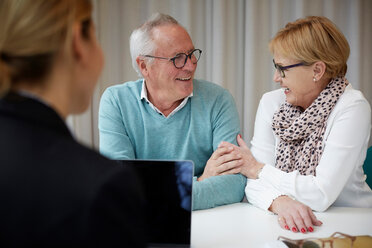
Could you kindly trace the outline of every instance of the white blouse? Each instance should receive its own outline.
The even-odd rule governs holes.
[[[356,90],[349,84],[332,111],[328,119],[325,133],[323,154],[316,169],[316,176],[309,175],[305,176],[295,171],[287,173],[275,168],[276,148],[280,140],[274,135],[271,127],[272,119],[275,112],[285,100],[285,95],[282,89],[269,92],[262,96],[256,116],[254,136],[251,142],[251,152],[257,160],[265,164],[264,168],[259,175],[259,179],[248,179],[245,191],[249,202],[267,211],[274,199],[281,195],[286,195],[303,203],[316,211],[325,211],[329,206],[358,207],[372,207],[372,191],[365,182],[365,176],[362,167],[365,159],[371,128],[371,107],[360,91]]]

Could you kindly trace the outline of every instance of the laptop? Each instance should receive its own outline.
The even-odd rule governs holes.
[[[145,201],[145,205],[146,217],[145,217],[147,245],[152,248],[159,247],[190,247],[191,233],[192,188],[194,166],[192,161],[145,160],[115,160],[126,166],[131,166],[139,178],[141,191]]]

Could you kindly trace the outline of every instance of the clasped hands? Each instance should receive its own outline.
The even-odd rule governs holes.
[[[235,145],[228,142],[221,142],[206,164],[203,174],[198,179],[199,182],[209,177],[221,175],[237,174],[240,173],[250,179],[257,179],[259,173],[265,164],[259,163],[253,156],[250,150],[242,138],[240,134],[237,137],[238,146]],[[296,232],[302,231],[302,233],[311,232],[314,230],[313,226],[319,226],[323,223],[318,220],[310,208],[304,204],[285,195],[283,195],[273,200],[269,210],[277,214],[279,224],[282,228]]]
[[[247,178],[256,179],[260,170],[261,170],[264,164],[257,162],[250,151],[250,150],[240,135],[237,135],[237,142],[239,146],[237,146],[228,142],[221,142],[218,147],[207,162],[206,166],[202,175],[197,179],[200,181],[212,176],[234,174],[240,173],[247,177]]]

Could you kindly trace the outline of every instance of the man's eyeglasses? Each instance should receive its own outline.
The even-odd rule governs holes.
[[[174,65],[177,69],[180,69],[184,67],[187,61],[187,59],[190,59],[193,64],[196,64],[200,58],[202,51],[203,50],[198,49],[194,49],[193,51],[188,54],[184,53],[180,53],[173,57],[172,58],[160,57],[149,55],[142,55],[145,57],[161,59],[172,61]]]
[[[273,60],[274,66],[275,68],[279,73],[282,79],[283,77],[284,79],[285,75],[284,71],[290,68],[296,67],[298,66],[302,66],[306,64],[304,63],[299,63],[286,66],[281,66],[275,63],[275,60]]]

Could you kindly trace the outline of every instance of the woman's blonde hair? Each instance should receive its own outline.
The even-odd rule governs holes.
[[[1,21],[0,30],[0,95],[5,94],[12,86],[18,82],[23,81],[34,83],[40,83],[49,73],[56,54],[63,49],[69,49],[71,42],[73,24],[77,21],[82,22],[82,34],[84,38],[89,38],[89,28],[91,21],[92,6],[90,0],[0,0],[0,17]]]
[[[325,75],[331,78],[345,75],[347,71],[347,62],[350,52],[350,48],[346,39],[339,29],[328,18],[319,16],[310,16],[289,23],[277,33],[275,37],[270,41],[269,46],[270,50],[273,54],[277,53],[288,58],[294,59],[309,65],[322,60],[326,65],[326,70]]]

